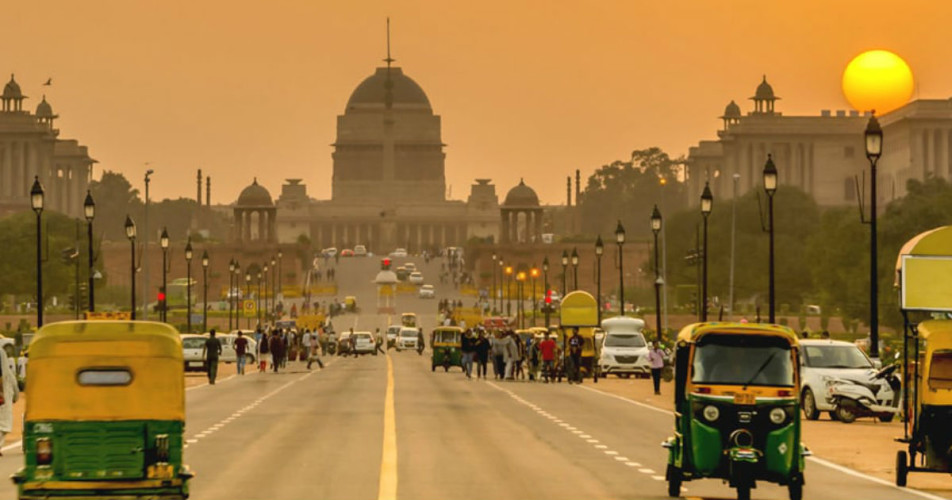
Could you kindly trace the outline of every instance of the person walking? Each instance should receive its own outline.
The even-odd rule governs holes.
[[[286,346],[280,330],[277,330],[272,332],[270,344],[270,349],[272,357],[272,367],[274,372],[278,373],[285,351]]]
[[[664,366],[664,353],[656,341],[649,344],[649,353],[648,358],[650,365],[654,391],[654,395],[661,395],[660,386],[662,370]]]
[[[13,361],[9,359],[5,350],[0,349],[0,376],[2,376],[2,398],[0,398],[0,448],[4,444],[7,434],[11,432],[13,428],[13,407],[19,398],[19,390],[13,365]]]
[[[494,335],[491,345],[491,349],[494,365],[494,374],[496,379],[500,379],[504,378],[505,372],[505,364],[504,360],[505,356],[505,346],[502,340],[502,332],[497,330]]]
[[[240,375],[245,375],[245,367],[247,360],[247,355],[248,339],[244,337],[242,332],[238,331],[235,343],[237,373]]]
[[[539,341],[532,337],[529,341],[529,345],[527,349],[528,353],[527,357],[528,363],[528,377],[530,381],[535,381],[538,375],[540,362]]]
[[[461,349],[463,369],[466,377],[471,379],[473,359],[475,353],[473,343],[472,332],[470,329],[463,332],[461,340]]]
[[[319,343],[316,337],[317,331],[315,331],[313,335],[306,333],[305,338],[307,353],[307,369],[311,370],[312,363],[316,362],[322,370],[324,369],[324,365],[320,357],[320,352]]]
[[[417,349],[418,355],[422,356],[425,348],[424,337],[422,330],[422,328],[417,328],[418,335],[417,342]]]
[[[555,379],[555,361],[557,353],[557,345],[554,339],[553,340],[549,333],[545,333],[545,339],[541,341],[539,345],[539,352],[541,353],[543,374],[545,383],[549,383],[550,379]]]
[[[481,329],[478,334],[478,336],[474,343],[473,348],[477,362],[477,378],[481,378],[485,379],[487,376],[487,368],[490,350],[490,344],[485,335],[485,331]]]
[[[263,332],[261,338],[257,343],[258,348],[259,372],[265,372],[268,368],[268,364],[271,360],[270,345],[270,337],[267,332]]]
[[[376,328],[374,337],[375,347],[375,353],[378,352],[382,354],[386,354],[386,352],[383,348],[383,337],[381,336],[380,329]]]
[[[222,346],[220,340],[216,337],[216,333],[215,329],[210,329],[209,337],[204,343],[202,355],[205,364],[208,380],[210,385],[214,385],[216,381],[219,359],[222,352]]]
[[[568,379],[569,383],[582,383],[581,372],[581,359],[583,343],[583,339],[579,334],[578,328],[573,328],[573,334],[569,340],[569,354],[572,366]]]
[[[502,340],[504,348],[504,362],[505,370],[504,375],[505,380],[513,380],[515,364],[518,352],[518,349],[513,339],[515,335],[512,330],[506,332]]]

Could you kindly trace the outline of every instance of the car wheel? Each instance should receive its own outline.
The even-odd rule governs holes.
[[[620,378],[629,379],[631,375],[627,373],[622,373],[624,374],[618,374],[619,379]]]
[[[807,388],[802,397],[802,407],[805,418],[809,420],[818,420],[820,412],[817,410],[815,397],[811,389]]]

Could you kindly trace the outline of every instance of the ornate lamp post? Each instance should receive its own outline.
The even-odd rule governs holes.
[[[241,286],[241,267],[239,262],[236,258],[235,263],[235,280],[234,284],[235,288],[235,327],[236,329],[240,328],[240,312],[242,309],[243,304],[239,297]]]
[[[203,272],[203,333],[208,331],[207,325],[208,303],[207,301],[208,297],[208,274],[209,258],[207,250],[204,250],[201,261]]]
[[[262,278],[262,273],[260,270],[257,274],[257,292],[256,297],[257,305],[256,303],[257,315],[257,321],[260,326],[261,322],[261,304]],[[265,299],[265,304],[267,304],[267,299]],[[265,275],[266,277],[266,270]]]
[[[571,255],[571,261],[573,268],[573,290],[578,290],[578,272],[579,256],[577,250],[577,248],[573,248],[573,251]]]
[[[562,273],[562,297],[566,296],[566,280],[567,268],[569,261],[568,253],[564,249],[561,257]]]
[[[596,299],[598,302],[597,316],[598,324],[601,325],[602,313],[601,282],[601,259],[604,252],[604,244],[599,234],[595,242],[596,268],[596,283],[597,287],[596,292]]]
[[[662,283],[660,273],[660,260],[658,240],[658,236],[662,228],[663,219],[657,205],[655,205],[651,217],[651,228],[654,240],[654,260],[655,282],[656,321],[656,337],[659,342],[662,338],[661,313],[661,287]]]
[[[269,268],[267,263],[265,263],[262,270],[263,271],[264,287],[264,307],[265,311],[264,314],[265,322],[267,322],[269,314],[268,297],[268,274]],[[260,282],[262,278],[262,273],[259,273],[259,294],[261,294]]]
[[[136,320],[136,261],[135,257],[136,235],[136,227],[134,222],[128,214],[124,226],[126,235],[130,242],[131,246],[131,259],[130,263],[131,279],[131,319]]]
[[[36,175],[30,192],[31,200],[31,206],[36,215],[36,259],[37,299],[37,329],[43,325],[43,316],[44,304],[42,284],[42,240],[41,236],[42,220],[42,212],[44,208],[44,190]]]
[[[271,263],[271,270],[272,274],[271,279],[271,286],[272,290],[271,297],[271,314],[272,318],[276,321],[278,319],[277,316],[277,261],[274,256],[272,256]]]
[[[250,293],[251,289],[250,288],[251,276],[250,272],[246,272],[245,277],[246,291],[245,296],[250,298]],[[247,316],[247,321],[246,325],[250,330],[250,323],[251,315]]]
[[[620,315],[625,316],[624,280],[623,261],[623,246],[625,242],[625,231],[619,219],[615,232],[616,241],[618,248],[619,289]]]
[[[191,245],[190,238],[188,239],[185,249],[185,258],[187,262],[187,330],[189,333],[192,331],[191,316],[192,305],[191,300],[191,262],[193,254],[193,250]]]
[[[507,316],[511,316],[511,282],[514,269],[511,265],[504,268],[506,287],[506,302]]]
[[[865,133],[865,143],[866,155],[870,163],[871,175],[870,209],[871,207],[870,226],[870,316],[869,322],[870,330],[870,357],[879,359],[878,310],[878,293],[877,206],[877,163],[882,154],[883,132],[874,114],[869,121]]]
[[[95,215],[95,204],[90,192],[88,189],[84,204],[84,215],[87,222],[88,263],[88,295],[89,301],[88,310],[93,313],[95,309],[94,290],[94,277],[95,273],[94,268],[93,231],[93,222]]]
[[[496,308],[496,266],[497,256],[495,252],[493,252],[491,257],[493,262],[491,267],[492,275],[492,286],[491,290],[492,298],[492,309],[495,314]]]
[[[549,268],[549,262],[547,256],[544,258],[542,266],[543,274],[544,297],[546,297],[546,301],[544,302],[545,312],[545,326],[547,330],[550,325],[550,309],[551,305],[550,301],[548,276]]]
[[[769,265],[768,277],[769,283],[768,303],[769,311],[769,323],[776,323],[775,312],[775,249],[774,242],[775,238],[774,225],[774,195],[777,189],[778,183],[778,178],[777,169],[770,154],[768,158],[763,171],[763,177],[764,189],[767,195],[768,201]]]
[[[283,252],[279,249],[277,256],[277,293],[281,293],[283,298],[282,272],[283,262]],[[283,304],[283,299],[281,303]],[[274,296],[277,297],[277,295]]]
[[[520,328],[525,328],[524,296],[524,284],[526,277],[526,273],[523,271],[519,271],[516,275],[518,305],[517,303],[518,324]]]
[[[228,300],[229,306],[229,314],[228,318],[229,324],[229,332],[233,329],[232,317],[233,313],[234,299],[233,291],[234,285],[234,276],[236,264],[234,259],[232,258],[229,263],[229,280],[228,291],[226,292],[226,296]]]
[[[167,279],[168,261],[167,256],[169,248],[169,236],[166,228],[163,228],[160,238],[160,247],[162,251],[162,285],[161,290],[163,298],[159,305],[160,311],[160,320],[167,323]]]
[[[712,210],[713,200],[713,196],[708,183],[706,182],[704,190],[701,196],[701,211],[703,218],[703,244],[702,267],[702,296],[700,314],[701,321],[707,321],[708,297],[708,219]]]
[[[538,268],[532,267],[530,270],[530,276],[532,279],[531,283],[532,303],[532,310],[533,314],[532,319],[532,326],[536,326],[536,319],[538,308],[537,298],[536,291],[536,283],[539,276],[540,272]]]
[[[500,255],[498,260],[499,274],[499,279],[498,302],[499,302],[498,309],[499,313],[501,314],[503,307],[503,300],[502,289],[504,282],[504,276],[503,272],[504,268],[504,259]]]

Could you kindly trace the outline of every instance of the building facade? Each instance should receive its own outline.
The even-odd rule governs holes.
[[[26,97],[12,74],[0,97],[0,189],[0,213],[10,213],[30,209],[29,193],[35,178],[39,179],[45,190],[45,209],[56,211],[75,217],[82,217],[84,199],[91,178],[93,164],[97,162],[90,157],[86,147],[73,140],[61,139],[53,123],[58,117],[44,96],[33,114],[23,108]]]

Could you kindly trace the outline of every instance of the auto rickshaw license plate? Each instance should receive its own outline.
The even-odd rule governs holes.
[[[748,393],[738,393],[734,395],[734,403],[738,405],[754,405],[756,400],[754,394]]]

